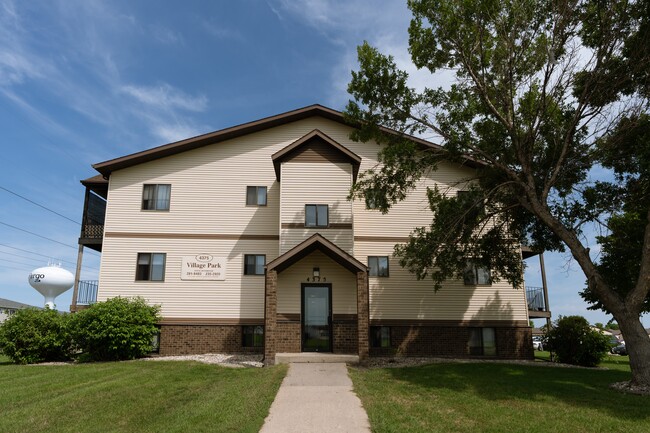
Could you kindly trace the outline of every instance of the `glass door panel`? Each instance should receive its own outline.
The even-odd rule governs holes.
[[[303,351],[309,351],[326,352],[331,351],[331,338],[330,319],[331,313],[330,288],[326,286],[304,286],[303,289]]]

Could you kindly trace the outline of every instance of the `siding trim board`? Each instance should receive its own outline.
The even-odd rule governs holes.
[[[514,321],[508,320],[498,321],[490,320],[492,321],[479,320],[465,321],[443,320],[429,320],[395,319],[370,319],[370,326],[392,326],[431,327],[506,327],[510,328],[527,327],[531,326],[525,321]]]
[[[269,235],[225,234],[203,233],[141,233],[119,232],[106,232],[104,237],[121,238],[172,239],[202,239],[225,240],[279,240],[279,235]]]
[[[316,228],[325,229],[346,229],[351,230],[354,226],[350,223],[331,223],[326,227],[309,227],[302,223],[282,223],[281,226],[282,229],[312,229]]]
[[[264,325],[264,318],[241,318],[237,319],[233,318],[164,318],[158,323],[161,325],[191,325],[196,326],[219,325],[229,325],[233,326],[240,325]]]

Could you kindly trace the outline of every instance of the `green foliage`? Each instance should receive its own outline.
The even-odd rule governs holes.
[[[158,313],[159,308],[155,306],[148,306],[142,297],[133,299],[117,297],[104,302],[100,302],[73,315],[70,325],[71,334],[75,344],[81,351],[84,358],[95,361],[105,361],[133,359],[145,356],[152,350],[152,340],[157,331],[156,325],[160,318]]]
[[[609,337],[591,328],[588,322],[584,317],[578,316],[566,316],[558,319],[550,330],[545,333],[545,348],[547,343],[551,351],[555,352],[557,361],[563,363],[591,367],[598,365],[606,356],[611,346]]]
[[[394,247],[401,264],[420,278],[430,277],[437,289],[445,279],[460,278],[468,259],[492,271],[493,280],[503,279],[518,287],[523,282],[518,243],[525,243],[535,251],[569,251],[588,278],[588,301],[612,314],[628,337],[644,348],[629,351],[633,358],[650,351],[650,342],[640,337],[639,315],[648,309],[650,265],[650,1],[575,0],[567,3],[539,0],[408,0],[413,16],[409,29],[409,51],[415,67],[456,74],[451,86],[411,88],[408,73],[398,68],[393,58],[364,43],[358,48],[359,70],[354,72],[348,90],[354,99],[346,107],[347,118],[359,128],[352,139],[382,143],[378,168],[360,174],[349,196],[374,202],[382,213],[411,193],[421,178],[429,178],[444,160],[464,166],[464,178],[427,190],[432,223],[413,231],[405,244]],[[650,386],[650,366],[642,359],[633,360],[633,381]],[[602,229],[600,263],[583,239],[595,227]],[[425,144],[411,135],[437,137],[442,145]],[[614,174],[594,182],[591,174],[602,174],[604,170]],[[465,197],[456,196],[456,190],[468,191]],[[440,83],[434,75],[429,83]]]
[[[597,265],[598,270],[613,291],[624,298],[637,286],[641,266],[647,213],[650,208],[650,116],[643,115],[633,119],[625,118],[619,124],[616,130],[602,138],[598,143],[597,152],[604,166],[612,170],[618,182],[618,187],[610,187],[608,192],[612,195],[609,200],[621,203],[622,210],[612,215],[608,222],[609,234],[596,238],[602,247],[600,261]],[[590,304],[590,308],[612,314],[588,285],[580,294]],[[650,293],[647,293],[640,312],[650,312]],[[602,191],[602,187],[597,186],[593,188]]]
[[[60,313],[54,310],[46,309],[27,308],[19,310],[0,326],[0,352],[8,356],[14,363],[23,364],[69,360],[71,356],[70,345],[70,338],[67,328],[69,320],[69,315]]]

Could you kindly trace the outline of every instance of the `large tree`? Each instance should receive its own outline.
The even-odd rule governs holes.
[[[350,101],[345,113],[361,127],[352,137],[364,141],[373,139],[382,144],[379,165],[360,176],[350,195],[365,199],[385,213],[414,188],[418,180],[447,159],[468,166],[475,173],[456,186],[468,192],[453,196],[443,187],[427,190],[432,216],[431,226],[416,229],[405,243],[394,247],[400,263],[422,278],[431,277],[437,289],[446,278],[460,278],[469,259],[492,270],[493,279],[504,279],[521,288],[522,266],[518,246],[522,241],[539,251],[569,251],[587,277],[589,291],[617,320],[628,345],[633,384],[650,386],[650,341],[639,318],[650,288],[650,212],[647,187],[650,174],[650,145],[646,133],[650,74],[649,1],[578,0],[574,1],[516,0],[412,0],[407,3],[414,15],[409,28],[410,55],[416,67],[430,71],[433,84],[439,71],[450,70],[456,75],[452,85],[415,89],[408,85],[408,74],[397,67],[393,59],[367,44],[358,47],[360,70],[354,73],[348,89],[356,101]],[[585,230],[596,225],[603,231],[604,248],[621,235],[637,236],[636,251],[625,256],[639,261],[624,289],[609,277],[586,241]],[[437,138],[442,146],[424,146],[406,138],[405,134]],[[613,247],[604,256],[616,262],[617,254]],[[384,127],[400,131],[405,135],[386,134]],[[620,229],[637,224],[637,231]]]

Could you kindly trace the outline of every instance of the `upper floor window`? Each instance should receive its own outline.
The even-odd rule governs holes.
[[[169,210],[170,204],[170,199],[171,185],[167,184],[145,184],[143,188],[142,210]]]
[[[316,204],[306,204],[305,207],[305,227],[328,227],[328,205]]]
[[[136,281],[164,281],[166,254],[164,253],[138,253],[136,275]]]
[[[246,201],[246,206],[267,206],[267,186],[247,186]]]
[[[388,256],[369,256],[368,258],[369,276],[380,277],[389,277],[389,265]]]
[[[490,269],[485,267],[479,266],[473,262],[469,261],[466,266],[464,273],[464,285],[491,285],[491,274]]]
[[[244,275],[264,275],[265,255],[252,255],[246,254],[244,257]]]

